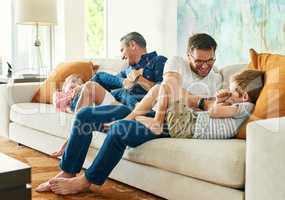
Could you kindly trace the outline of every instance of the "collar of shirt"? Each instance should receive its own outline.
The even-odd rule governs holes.
[[[138,69],[144,67],[146,65],[147,65],[148,62],[157,56],[157,55],[156,51],[152,51],[154,52],[147,53],[143,55],[142,56],[140,60],[137,64],[132,65],[130,66],[134,69]]]

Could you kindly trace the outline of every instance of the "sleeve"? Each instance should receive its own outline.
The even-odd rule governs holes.
[[[242,103],[234,104],[234,105],[238,107],[238,111],[236,115],[232,117],[237,119],[240,118],[246,118],[250,116],[252,111],[253,111],[254,105],[254,104],[247,102]]]
[[[182,58],[175,56],[168,60],[167,61],[164,68],[163,74],[167,73],[168,72],[176,72],[180,74],[181,74],[181,70],[179,69],[183,69],[183,63]]]
[[[167,58],[163,56],[159,56],[157,59],[157,60],[154,67],[154,82],[162,82],[163,78],[163,73],[165,64],[167,60]]]

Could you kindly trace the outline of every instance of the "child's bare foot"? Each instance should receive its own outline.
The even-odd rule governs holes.
[[[65,150],[65,148],[67,144],[67,142],[64,142],[64,144],[62,144],[60,148],[55,152],[54,152],[50,155],[53,157],[57,157],[62,156]]]
[[[91,185],[91,184],[85,177],[85,175],[82,175],[77,177],[71,178],[55,178],[51,180],[50,181],[50,189],[56,194],[65,195],[72,194],[76,194],[82,192],[87,191]]]
[[[144,125],[148,128],[154,133],[157,135],[160,135],[162,133],[163,129],[162,125],[157,121],[153,118],[142,116],[137,116],[135,119]]]
[[[34,190],[37,192],[50,192],[51,190],[51,186],[49,182],[51,179],[50,180],[43,183],[37,186],[38,187]],[[70,174],[62,171],[53,178],[71,178],[75,177],[75,174]]]

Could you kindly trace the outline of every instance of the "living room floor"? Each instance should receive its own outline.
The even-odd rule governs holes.
[[[56,195],[52,193],[38,193],[34,191],[34,188],[40,183],[55,175],[59,172],[58,163],[58,159],[52,158],[44,154],[27,147],[18,144],[12,141],[0,137],[0,152],[4,153],[7,155],[25,163],[32,167],[32,199],[35,200],[75,200],[92,200],[125,200],[123,199],[132,200],[157,200],[162,199],[132,187],[126,185],[109,179],[100,189],[91,188],[91,192],[79,194],[77,195],[63,196]]]

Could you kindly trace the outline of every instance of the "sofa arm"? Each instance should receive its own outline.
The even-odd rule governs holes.
[[[247,142],[246,165],[246,200],[266,200],[270,199],[277,200],[285,200],[285,189],[284,191],[285,182],[285,116],[280,118],[276,118],[264,120],[257,121],[250,123],[247,127]]]
[[[13,104],[18,103],[26,102],[30,102],[33,96],[33,95],[39,87],[40,83],[19,83],[17,84],[4,84],[0,85],[0,106],[1,110],[0,121],[0,136],[8,137],[9,128],[8,130],[10,119],[9,117],[10,113],[10,108]]]

